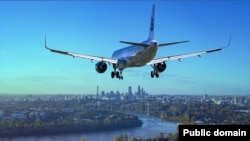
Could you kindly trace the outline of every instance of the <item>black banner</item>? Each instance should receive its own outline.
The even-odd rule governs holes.
[[[179,141],[191,141],[205,139],[213,139],[217,140],[232,139],[236,139],[242,141],[249,141],[250,135],[250,125],[179,125]]]

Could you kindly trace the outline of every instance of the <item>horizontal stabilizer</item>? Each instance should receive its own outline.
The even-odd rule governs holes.
[[[159,47],[172,45],[177,44],[188,42],[190,41],[187,40],[185,41],[173,42],[167,43],[159,44]]]
[[[120,41],[120,43],[123,43],[132,45],[144,47],[148,47],[149,45],[148,44],[140,43],[130,42],[124,41]]]

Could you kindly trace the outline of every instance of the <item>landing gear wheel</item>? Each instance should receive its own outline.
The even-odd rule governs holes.
[[[159,76],[159,72],[155,71],[155,75],[157,79]]]
[[[122,80],[123,79],[122,72],[123,69],[119,69],[119,71],[116,71],[116,69],[117,69],[115,64],[113,64],[114,71],[111,72],[111,78],[114,78],[115,77],[119,79],[120,80]]]
[[[157,79],[159,76],[159,72],[157,71],[151,71],[151,78],[154,78],[154,75]]]
[[[111,78],[114,78],[115,74],[115,72],[113,70],[111,73]]]
[[[116,73],[120,76],[119,77],[118,76],[119,80],[123,80],[122,71]]]
[[[151,71],[151,78],[154,78],[154,71]]]
[[[120,76],[119,72],[115,72],[116,78],[120,78]]]

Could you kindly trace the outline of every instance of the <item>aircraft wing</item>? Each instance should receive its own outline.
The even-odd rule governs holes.
[[[196,52],[183,54],[170,56],[160,58],[154,59],[148,63],[146,64],[148,65],[157,64],[155,63],[160,63],[171,60],[177,60],[181,61],[184,58],[193,57],[191,56],[196,56],[201,57],[201,55],[214,52],[220,51],[225,48],[230,46],[231,40],[231,34],[229,40],[229,41],[227,45],[223,47],[213,49],[207,50]]]
[[[52,49],[48,47],[47,48],[46,41],[46,37],[45,40],[45,48],[51,51],[52,52],[61,54],[68,55],[73,57],[77,57],[86,59],[90,59],[92,61],[94,60],[99,61],[110,62],[108,63],[116,64],[118,60],[117,59],[109,58],[104,57],[96,56],[89,55],[76,53],[64,51]]]
[[[202,54],[210,53],[222,50],[224,48],[217,48],[215,49],[207,50],[203,51],[190,53],[177,55],[169,56],[160,58],[154,59],[148,63],[146,64],[149,65],[150,65],[163,62],[171,60],[178,60],[180,61],[184,58],[193,57],[191,56],[196,56],[201,57]]]
[[[207,50],[196,52],[183,54],[170,56],[160,58],[154,59],[148,63],[146,64],[148,65],[157,64],[155,63],[160,63],[171,60],[177,60],[181,61],[184,58],[193,57],[191,56],[196,56],[201,57],[201,55],[214,52],[220,51],[225,48],[229,46],[230,46],[231,39],[231,35],[228,43],[226,46],[219,48],[218,48]]]

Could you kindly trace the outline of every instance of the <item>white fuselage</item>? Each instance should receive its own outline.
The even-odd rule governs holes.
[[[113,53],[112,58],[118,59],[118,64],[117,62],[116,68],[120,69],[121,70],[128,67],[138,67],[146,65],[149,62],[154,58],[156,54],[158,49],[158,45],[156,41],[152,42],[150,41],[146,41],[142,43],[148,43],[148,45],[147,47],[137,46],[130,46],[117,50]]]

